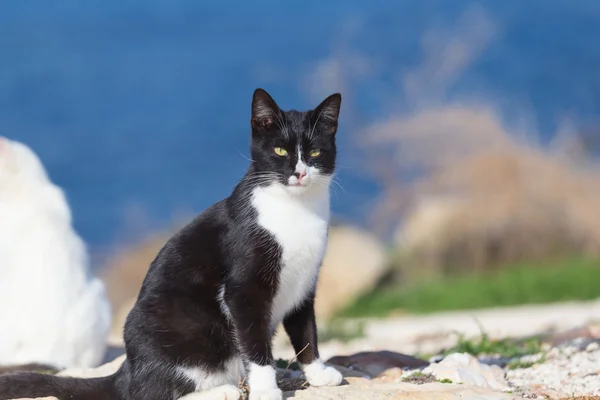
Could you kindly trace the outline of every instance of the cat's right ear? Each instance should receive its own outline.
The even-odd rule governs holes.
[[[8,152],[9,148],[9,144],[8,139],[2,136],[0,136],[0,156],[4,155]]]
[[[15,163],[15,157],[10,139],[6,138],[7,137],[0,136],[0,169],[7,169],[7,167],[10,172],[16,168]]]
[[[253,131],[260,132],[264,132],[270,130],[272,127],[281,116],[281,111],[276,103],[270,95],[264,90],[258,87],[253,94],[251,124]]]

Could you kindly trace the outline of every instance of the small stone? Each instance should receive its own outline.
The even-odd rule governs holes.
[[[572,343],[574,341],[580,340],[584,338],[593,338],[591,330],[587,327],[578,327],[580,328],[575,328],[555,334],[547,338],[546,341],[550,344],[554,346],[559,346]]]
[[[398,382],[402,382],[406,371],[402,369],[398,368],[394,368],[386,371],[377,378],[378,382],[387,383]]]
[[[361,371],[372,377],[376,377],[382,375],[388,370],[396,368],[408,368],[413,369],[425,367],[430,364],[427,361],[403,354],[387,351],[378,351],[374,352],[364,352],[358,353],[348,356],[339,356],[333,357],[327,361],[328,364],[339,365]]]
[[[510,390],[508,383],[504,377],[504,372],[500,367],[487,365],[480,363],[476,358],[469,354],[465,353],[453,353],[448,356],[438,364],[432,364],[423,370],[423,373],[433,375],[439,380],[447,379],[455,383],[462,383],[474,386],[499,390]]]
[[[443,360],[444,358],[445,357],[441,354],[437,355],[436,355],[429,358],[428,362],[431,363],[437,363]]]
[[[589,344],[588,344],[586,348],[587,353],[588,352],[592,352],[596,351],[600,349],[600,344],[597,342],[593,342]]]

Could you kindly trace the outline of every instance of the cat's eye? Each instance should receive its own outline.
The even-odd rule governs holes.
[[[289,153],[283,148],[279,147],[275,147],[274,150],[275,153],[280,156],[285,156]]]
[[[317,157],[321,154],[321,150],[319,149],[314,149],[310,151],[309,155],[312,157]]]

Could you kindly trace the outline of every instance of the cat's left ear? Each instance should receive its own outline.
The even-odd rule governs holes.
[[[2,136],[0,136],[0,156],[2,156],[6,157],[10,152],[11,148],[10,144],[9,139]]]
[[[12,141],[6,137],[0,136],[0,158],[1,168],[7,168],[12,171],[16,168],[15,157]]]
[[[340,93],[335,93],[326,98],[324,101],[311,112],[311,117],[313,124],[320,126],[322,132],[330,134],[335,134],[337,130],[342,97]]]
[[[257,88],[254,93],[252,103],[252,107],[251,124],[253,131],[262,132],[268,131],[273,127],[277,120],[281,118],[281,110],[273,99],[264,89]]]

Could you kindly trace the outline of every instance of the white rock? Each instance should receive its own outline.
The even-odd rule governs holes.
[[[597,342],[593,342],[589,344],[588,344],[585,351],[590,352],[596,351],[600,349],[600,344]]]
[[[504,377],[504,372],[499,366],[491,366],[480,363],[476,358],[466,353],[453,353],[437,364],[432,364],[423,370],[424,373],[429,373],[435,376],[438,380],[448,379],[455,383],[461,383],[469,385],[498,390],[509,390],[508,383]]]

